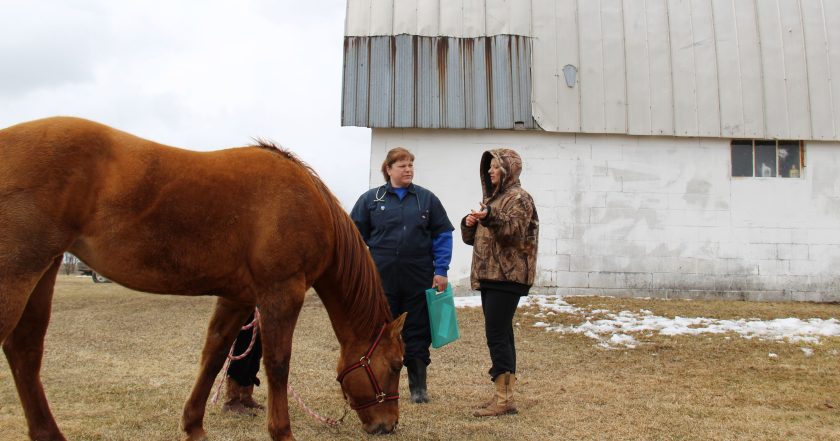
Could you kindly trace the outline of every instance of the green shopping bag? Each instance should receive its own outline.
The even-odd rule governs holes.
[[[432,338],[432,348],[439,348],[458,339],[459,337],[459,330],[451,285],[449,283],[444,291],[439,292],[434,288],[427,289],[425,293],[428,307]]]

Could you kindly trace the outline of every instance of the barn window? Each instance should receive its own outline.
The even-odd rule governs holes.
[[[801,141],[769,140],[732,140],[731,147],[732,177],[770,177],[799,178],[804,164],[804,145]]]

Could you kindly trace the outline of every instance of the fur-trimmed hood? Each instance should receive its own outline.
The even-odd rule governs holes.
[[[513,187],[520,186],[520,181],[519,179],[522,168],[522,160],[518,153],[511,149],[501,148],[485,151],[482,156],[480,163],[480,174],[483,196],[485,202],[507,189]],[[498,187],[494,188],[491,182],[489,172],[490,166],[492,159],[497,159],[500,165],[502,172],[502,176]]]

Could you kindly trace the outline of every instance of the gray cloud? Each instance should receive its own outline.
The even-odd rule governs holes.
[[[57,114],[89,118],[162,143],[203,151],[246,144],[254,137],[265,137],[288,147],[313,166],[347,206],[367,187],[369,152],[369,129],[340,127],[342,48],[345,0],[326,0],[315,2],[252,0],[234,3],[218,0],[148,0],[141,2],[98,0],[44,0],[33,2],[0,0],[0,127]]]

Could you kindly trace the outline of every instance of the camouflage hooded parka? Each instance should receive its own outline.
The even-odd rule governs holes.
[[[484,202],[488,211],[487,216],[472,227],[466,227],[465,218],[460,222],[463,242],[473,246],[471,277],[471,287],[475,290],[480,290],[480,281],[511,282],[532,286],[535,278],[539,223],[536,209],[533,199],[521,186],[519,178],[522,167],[521,158],[513,149],[497,149],[484,152],[480,164],[480,176]],[[492,185],[488,170],[493,159],[498,160],[502,173],[498,187]]]

